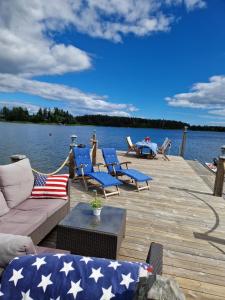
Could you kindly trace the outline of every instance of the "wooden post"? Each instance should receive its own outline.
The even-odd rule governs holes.
[[[221,155],[224,156],[225,156],[225,145],[222,145],[221,148]]]
[[[16,155],[11,155],[10,158],[12,162],[12,163],[17,162],[26,158],[27,158],[26,155],[18,154],[14,154]]]
[[[183,131],[182,142],[180,147],[180,151],[179,155],[183,157],[184,157],[185,150],[186,144],[186,139],[188,127],[186,126],[185,126]]]
[[[73,151],[72,151],[69,156],[69,176],[70,178],[74,178],[74,166],[75,168],[74,160],[74,156]],[[74,150],[73,149],[76,145],[76,141],[77,137],[76,135],[71,135],[71,139],[70,150]]]
[[[214,187],[214,191],[213,195],[215,196],[222,197],[223,193],[224,180],[225,170],[225,155],[221,156],[220,155],[217,166],[217,170],[215,182]]]
[[[97,159],[97,153],[98,143],[96,134],[96,130],[94,130],[93,135],[91,140],[92,144],[92,164],[95,165],[96,165]]]

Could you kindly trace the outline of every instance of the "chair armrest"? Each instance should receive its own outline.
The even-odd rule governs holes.
[[[160,244],[153,242],[152,242],[150,246],[146,261],[146,263],[150,264],[153,268],[153,274],[149,276],[148,283],[148,290],[150,290],[156,280],[156,276],[162,274],[163,258],[163,246]]]
[[[130,161],[125,161],[127,162],[123,162],[119,164],[120,166],[125,164],[127,169],[128,169],[128,164],[132,164],[131,163]]]
[[[106,167],[111,166],[115,166],[119,164],[115,162],[116,163],[110,163],[103,165]]]
[[[152,242],[150,246],[148,254],[146,259],[146,263],[148,263],[152,265],[153,269],[153,273],[157,275],[161,275],[162,274],[163,262],[163,247],[162,245],[158,243]]]
[[[96,163],[95,166],[104,166],[104,164],[102,163]]]
[[[96,162],[95,167],[97,167],[100,172],[100,166],[104,166],[104,164],[102,163],[97,163]]]
[[[82,168],[86,167],[88,166],[86,164],[82,164],[78,166],[75,166],[75,169],[84,169]]]

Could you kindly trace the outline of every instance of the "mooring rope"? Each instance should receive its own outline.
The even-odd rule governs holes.
[[[59,172],[60,172],[63,167],[66,167],[64,166],[68,163],[70,155],[72,152],[72,150],[70,150],[69,154],[65,160],[62,164],[58,169],[51,173],[43,173],[32,168],[32,170],[35,174],[36,173],[46,176],[49,176],[54,175]]]

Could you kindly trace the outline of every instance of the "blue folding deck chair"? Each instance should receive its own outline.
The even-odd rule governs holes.
[[[90,153],[90,149],[88,148],[81,148],[75,147],[74,150],[74,156],[75,168],[77,176],[82,178],[84,183],[85,189],[88,190],[88,179],[93,179],[99,183],[103,191],[105,197],[117,194],[118,195],[120,194],[118,186],[122,184],[123,183],[116,178],[105,172],[101,171],[100,172],[99,166],[104,164],[97,164],[98,168],[98,171],[95,171],[91,161]],[[116,186],[116,191],[110,192],[106,192],[105,188],[109,187],[113,187],[111,186]]]
[[[125,175],[129,177],[133,180],[134,180],[138,191],[145,189],[149,189],[149,181],[153,179],[149,176],[137,170],[133,169],[128,169],[128,164],[132,162],[124,162],[120,163],[117,156],[116,151],[114,148],[103,148],[102,151],[103,157],[105,161],[107,167],[110,174],[115,175],[116,177]],[[141,182],[146,182],[146,186],[139,186],[140,181]],[[126,169],[123,169],[122,166],[124,164],[126,165]]]

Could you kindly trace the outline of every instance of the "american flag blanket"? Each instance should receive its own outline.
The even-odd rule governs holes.
[[[31,194],[31,198],[58,198],[67,200],[67,189],[66,189],[69,177],[69,175],[67,174],[63,174],[47,176],[39,174],[36,174],[34,182],[34,186]]]
[[[81,300],[102,300],[119,299],[128,300],[133,299],[139,279],[140,269],[147,269],[148,264],[114,261],[105,259],[85,257],[73,255],[57,254],[45,254],[40,255],[29,255],[14,259],[7,267],[2,276],[0,294],[0,300],[62,300],[66,299],[70,300],[74,299]]]

